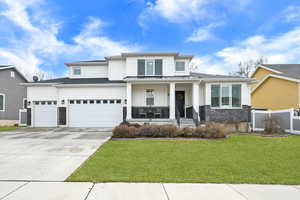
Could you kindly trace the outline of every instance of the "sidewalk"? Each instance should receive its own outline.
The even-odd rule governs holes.
[[[89,183],[49,182],[12,182],[2,181],[0,184],[0,200],[42,200],[94,200],[98,199],[105,200],[198,200],[200,199],[209,200],[281,200],[285,199],[292,200],[300,200],[300,186],[270,185],[261,185],[245,184],[241,185],[233,184],[197,184],[149,183],[101,183],[97,184]]]

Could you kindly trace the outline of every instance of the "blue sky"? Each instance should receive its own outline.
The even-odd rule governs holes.
[[[129,0],[69,0],[0,0],[0,64],[13,64],[29,76],[36,73],[45,73],[54,77],[66,75],[66,68],[64,62],[94,59],[100,59],[106,56],[118,54],[122,52],[153,51],[176,51],[195,55],[194,63],[198,66],[198,70],[205,73],[220,73],[225,74],[236,69],[238,63],[250,59],[256,59],[261,56],[265,56],[269,63],[300,63],[300,1],[290,0],[221,0]]]

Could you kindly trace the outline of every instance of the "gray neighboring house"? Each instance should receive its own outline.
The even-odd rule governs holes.
[[[19,110],[27,107],[27,103],[26,99],[27,95],[27,91],[25,86],[21,86],[21,83],[26,83],[28,82],[26,78],[13,66],[9,65],[0,65],[0,126],[7,125],[11,125],[19,123]]]

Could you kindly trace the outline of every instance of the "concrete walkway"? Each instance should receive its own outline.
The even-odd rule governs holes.
[[[292,200],[300,200],[300,186],[272,185],[255,185],[245,184],[241,185],[235,184],[178,184],[168,183],[164,184],[158,183],[102,183],[96,184],[90,183],[46,182],[0,182],[0,200],[4,199],[7,200],[41,200],[94,200],[98,199],[105,200],[198,200],[200,199],[209,200],[281,200],[285,199]]]

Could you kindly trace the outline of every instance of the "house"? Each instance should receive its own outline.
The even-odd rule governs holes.
[[[297,109],[300,107],[300,91],[300,64],[263,64],[258,66],[254,72],[251,77],[256,79],[257,83],[252,85],[251,95],[252,103],[252,107],[255,108],[275,110],[282,109],[288,109],[292,108]]]
[[[25,86],[19,85],[22,83],[27,83],[26,79],[14,66],[8,65],[0,65],[0,126],[7,125],[13,125],[19,123],[19,109],[26,108],[27,103],[26,102],[27,91]]]
[[[183,119],[188,119],[195,122],[202,121],[248,121],[250,105],[250,86],[252,79],[233,76],[213,75],[191,72],[189,66],[194,55],[182,55],[176,52],[153,52],[151,53],[124,53],[120,55],[107,57],[103,60],[96,60],[65,63],[68,68],[68,77],[27,83],[28,105],[31,116],[30,124],[34,127],[58,126],[79,127],[113,127],[123,121],[136,122],[175,123]]]

